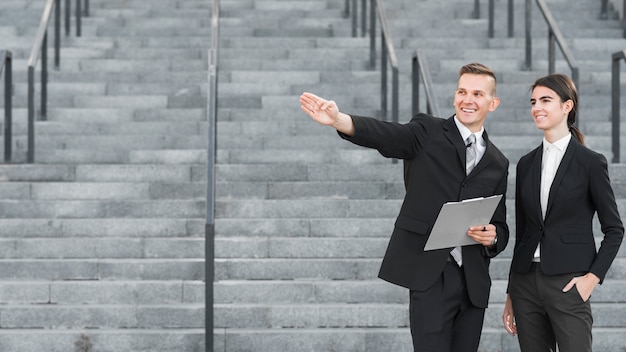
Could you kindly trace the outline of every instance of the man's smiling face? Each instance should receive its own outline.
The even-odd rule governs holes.
[[[488,113],[495,110],[499,104],[499,99],[495,95],[495,82],[492,77],[486,75],[476,74],[463,74],[458,81],[457,89],[454,95],[454,103],[457,119],[471,131],[476,132],[481,129]]]

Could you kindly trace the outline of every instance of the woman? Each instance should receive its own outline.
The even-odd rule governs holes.
[[[543,144],[521,158],[517,164],[516,183],[516,236],[505,305],[502,318],[508,334],[517,335],[522,352],[556,351],[556,345],[561,352],[592,351],[592,314],[589,299],[596,285],[602,282],[619,249],[624,231],[609,178],[606,158],[584,146],[584,137],[575,125],[578,106],[578,96],[575,85],[569,77],[561,74],[551,74],[537,80],[532,87],[531,112],[536,126],[544,132]],[[605,237],[597,252],[591,222],[596,211]]]

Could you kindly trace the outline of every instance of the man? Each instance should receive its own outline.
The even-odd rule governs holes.
[[[446,120],[418,113],[409,123],[403,124],[380,121],[373,118],[348,115],[340,112],[335,102],[326,100],[309,93],[303,93],[300,98],[301,108],[318,123],[334,127],[341,137],[357,145],[377,149],[384,157],[402,159],[404,163],[404,178],[406,194],[380,269],[379,278],[410,289],[410,326],[415,351],[454,352],[477,351],[491,284],[489,273],[489,260],[503,250],[508,242],[509,232],[506,223],[506,210],[505,203],[509,160],[489,140],[483,126],[487,115],[498,107],[500,99],[496,97],[496,77],[491,69],[479,63],[473,63],[461,67],[454,97],[455,115]],[[423,250],[442,205],[447,202],[503,194],[490,224],[476,224],[466,232],[477,244],[462,247],[425,251]],[[475,142],[465,143],[468,138],[475,138]]]

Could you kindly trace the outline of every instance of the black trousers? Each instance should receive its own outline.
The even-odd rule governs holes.
[[[477,352],[484,318],[485,309],[474,307],[469,300],[463,271],[453,262],[448,262],[441,277],[432,287],[425,291],[410,291],[410,325],[414,348],[414,352]]]
[[[539,263],[533,263],[529,273],[523,274],[512,272],[510,278],[509,291],[516,322],[520,347],[522,352],[554,352],[558,344],[559,351],[576,352],[587,352],[592,351],[592,327],[593,321],[591,308],[589,300],[584,303],[575,286],[569,291],[565,293],[561,291],[573,277],[582,275],[585,273],[575,273],[549,276],[542,273]]]

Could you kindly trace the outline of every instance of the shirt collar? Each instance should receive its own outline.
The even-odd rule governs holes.
[[[554,147],[562,153],[565,150],[571,139],[571,133],[570,133],[553,143],[549,143],[544,136],[543,143],[543,150],[545,151],[549,146],[553,146]]]
[[[467,139],[472,132],[464,125],[457,119],[456,115],[454,115],[454,121],[460,133],[463,140],[463,141],[467,140]],[[483,144],[483,140],[482,136],[484,131],[484,126],[481,126],[481,128],[478,132],[474,133],[476,137],[476,140],[481,142],[481,144]]]

